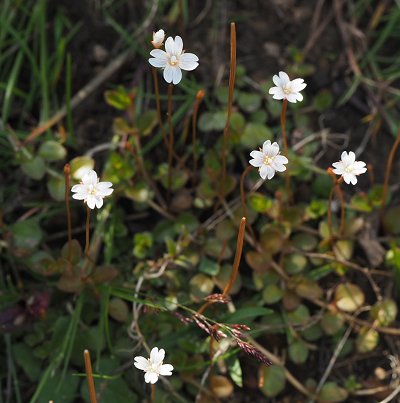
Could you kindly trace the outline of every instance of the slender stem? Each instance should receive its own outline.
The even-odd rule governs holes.
[[[70,166],[69,164],[65,164],[64,168],[65,184],[65,200],[67,219],[68,242],[68,253],[67,258],[69,265],[71,265],[72,245],[72,230],[71,219],[70,202],[69,198],[70,186]]]
[[[174,139],[174,135],[172,121],[172,100],[173,88],[173,84],[169,84],[168,89],[168,123],[169,131],[168,154],[168,190],[167,197],[168,203],[170,200],[172,184],[172,165],[173,153]]]
[[[386,167],[384,183],[381,201],[380,220],[382,222],[383,217],[385,209],[387,194],[389,181],[392,169],[393,163],[394,158],[398,147],[400,143],[400,128],[399,130],[396,139],[391,149]]]
[[[155,384],[151,384],[151,403],[153,403],[155,400]]]
[[[341,210],[340,221],[339,234],[340,236],[343,235],[344,230],[345,218],[345,205],[342,191],[341,190],[340,185],[343,180],[342,176],[340,179],[336,181],[336,183],[335,187],[338,197],[340,201],[340,206]]]
[[[236,251],[232,269],[229,279],[223,291],[223,296],[228,296],[235,281],[238,273],[241,256],[242,255],[244,236],[245,236],[246,218],[242,217],[239,228],[236,247]],[[197,314],[202,314],[209,306],[214,303],[210,301],[208,301],[197,310]]]
[[[223,199],[224,192],[225,186],[226,166],[227,143],[230,132],[230,124],[232,109],[234,90],[235,81],[236,73],[236,27],[233,21],[230,26],[230,69],[229,82],[228,105],[227,117],[224,130],[223,139],[222,162],[222,170],[220,188],[220,199]]]
[[[90,399],[90,403],[97,403],[95,387],[93,377],[90,355],[90,354],[88,350],[84,350],[84,358],[86,374],[88,385],[89,395]]]
[[[205,94],[204,90],[199,90],[197,93],[195,101],[193,110],[192,123],[192,142],[193,164],[193,173],[192,177],[193,183],[194,185],[197,172],[197,157],[196,144],[197,138],[196,140],[197,134],[197,119],[199,106]]]
[[[284,156],[286,156],[287,158],[288,152],[288,146],[286,134],[286,115],[288,103],[287,99],[283,99],[280,120],[281,125],[282,137],[284,148]]]
[[[253,168],[250,164],[243,172],[240,179],[240,191],[242,210],[242,215],[243,217],[247,217],[247,212],[246,197],[244,187],[244,180],[245,178],[252,169]]]
[[[236,247],[236,251],[233,265],[231,274],[228,282],[223,291],[223,295],[228,296],[235,281],[237,276],[241,257],[243,248],[243,244],[245,232],[246,222],[246,218],[242,217],[239,228]]]
[[[332,205],[334,190],[334,185],[333,185],[330,192],[329,197],[328,203],[327,218],[327,226],[328,224],[329,235],[330,239],[331,239],[333,235],[332,222],[332,213],[331,208],[332,210]]]
[[[332,168],[328,168],[327,172],[331,176],[333,183],[331,191],[329,197],[327,215],[328,226],[330,237],[331,239],[333,234],[332,223],[332,214],[331,212],[334,192],[336,192],[340,201],[341,212],[340,219],[339,235],[342,235],[344,230],[345,216],[345,205],[342,191],[341,190],[340,185],[343,181],[343,176],[336,180],[336,175],[333,173]]]
[[[90,233],[90,216],[91,210],[88,206],[87,208],[87,212],[86,225],[86,238],[85,251],[85,255],[88,256],[89,252]]]
[[[282,136],[283,143],[284,149],[284,156],[288,158],[288,145],[286,133],[286,115],[288,103],[287,99],[283,99],[280,119]],[[290,202],[292,199],[290,177],[288,170],[285,170],[285,182],[287,197]]]
[[[154,86],[155,95],[156,99],[157,117],[159,126],[161,131],[163,140],[166,147],[168,147],[168,141],[167,137],[162,120],[161,110],[160,97],[159,91],[158,78],[156,68],[152,67],[151,70],[152,70],[152,74]]]

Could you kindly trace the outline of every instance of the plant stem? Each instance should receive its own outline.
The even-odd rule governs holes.
[[[197,159],[196,144],[197,138],[196,140],[197,134],[197,119],[199,106],[201,102],[205,95],[205,91],[200,89],[197,93],[195,101],[193,110],[192,123],[192,142],[193,164],[193,171],[192,180],[194,185],[197,172]]]
[[[283,143],[284,149],[284,155],[287,159],[288,155],[288,145],[286,133],[286,115],[288,103],[287,99],[283,99],[280,119],[282,136]],[[290,202],[292,198],[291,191],[290,178],[288,170],[285,170],[285,182],[287,197]]]
[[[71,219],[70,202],[69,198],[70,186],[70,166],[69,164],[65,164],[64,168],[65,184],[65,200],[67,219],[68,242],[68,250],[67,259],[69,264],[68,265],[68,270],[70,270],[72,250],[72,230]]]
[[[224,296],[228,296],[235,281],[237,276],[241,257],[243,248],[243,244],[245,232],[246,222],[247,221],[245,217],[242,217],[240,224],[239,229],[237,240],[235,256],[231,274],[228,282],[224,289],[223,294]]]
[[[236,27],[233,21],[230,26],[230,67],[229,84],[228,103],[228,107],[226,123],[224,128],[223,139],[222,162],[222,170],[220,188],[220,200],[222,200],[224,195],[225,184],[226,170],[226,165],[227,143],[230,132],[230,124],[232,109],[234,90],[235,81],[236,73]]]
[[[281,125],[282,137],[284,148],[284,156],[286,156],[287,158],[288,152],[288,146],[286,134],[286,115],[288,103],[287,99],[283,99],[280,120]]]
[[[155,400],[155,384],[151,384],[151,403],[153,403]]]
[[[162,135],[163,140],[166,147],[168,147],[168,141],[164,127],[162,120],[161,110],[160,97],[159,91],[158,78],[156,68],[152,67],[151,69],[152,73],[155,94],[156,100],[157,116],[158,122]]]
[[[88,206],[87,208],[87,212],[86,225],[86,238],[85,251],[85,255],[88,256],[89,252],[90,233],[90,216],[91,210]]]
[[[331,191],[329,197],[327,215],[328,226],[330,237],[331,239],[333,234],[332,223],[332,215],[331,211],[334,191],[336,191],[339,199],[340,200],[341,214],[340,220],[339,235],[342,235],[344,230],[345,208],[343,194],[340,188],[340,185],[343,181],[343,176],[336,180],[336,176],[333,172],[332,168],[328,168],[327,173],[332,177],[333,183]]]
[[[88,350],[84,350],[84,359],[86,374],[88,385],[89,394],[90,400],[91,403],[97,403],[95,387],[93,377],[92,368],[91,364],[90,353]]]
[[[392,169],[393,163],[394,158],[398,147],[400,143],[400,128],[399,130],[396,139],[391,149],[386,167],[384,183],[382,194],[381,203],[380,218],[380,222],[382,222],[383,217],[385,209],[387,194],[389,181]]]
[[[172,121],[172,100],[173,88],[173,84],[169,84],[168,89],[168,123],[169,131],[168,154],[168,187],[167,198],[168,204],[170,201],[171,192],[172,184],[172,163],[173,153],[174,139],[174,135]]]
[[[243,172],[240,179],[240,191],[242,210],[242,216],[247,218],[247,212],[246,197],[244,187],[244,180],[245,178],[252,169],[253,168],[250,164]]]

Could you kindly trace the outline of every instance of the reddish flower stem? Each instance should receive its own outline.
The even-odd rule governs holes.
[[[199,106],[201,102],[205,95],[205,91],[200,89],[197,93],[195,101],[193,110],[192,123],[192,142],[193,164],[193,174],[192,176],[193,184],[195,183],[195,179],[197,172],[197,153],[196,149],[197,135],[197,122],[198,112]]]
[[[224,195],[226,172],[227,144],[230,133],[230,124],[232,109],[234,90],[235,81],[236,73],[236,26],[233,21],[230,26],[230,69],[229,82],[228,103],[228,107],[226,123],[224,128],[223,139],[223,147],[221,159],[222,159],[222,170],[220,186],[220,200],[223,200]]]
[[[90,234],[90,216],[91,210],[88,206],[87,208],[86,227],[86,236],[85,251],[85,255],[88,256],[89,256],[89,252]]]
[[[329,197],[327,215],[328,226],[330,237],[331,239],[333,234],[332,223],[332,212],[331,212],[333,197],[335,190],[340,201],[341,212],[340,216],[340,220],[339,235],[342,235],[344,230],[345,214],[345,206],[344,201],[343,194],[341,190],[340,185],[343,181],[343,176],[337,179],[332,169],[333,168],[328,168],[327,172],[331,176],[333,183],[331,191]]]
[[[86,374],[88,385],[89,394],[90,400],[91,403],[97,403],[95,387],[93,377],[90,355],[90,354],[88,350],[84,350],[84,359]]]
[[[70,167],[69,163],[64,165],[65,188],[65,200],[67,219],[68,244],[68,248],[67,259],[69,264],[68,266],[68,270],[70,270],[72,251],[72,228],[71,219],[70,202],[69,198],[70,186]]]
[[[383,188],[381,201],[380,218],[380,222],[382,222],[383,216],[385,211],[388,188],[391,173],[393,164],[393,161],[398,147],[400,143],[400,128],[399,130],[396,139],[390,151],[386,167],[384,183]]]
[[[159,91],[158,78],[156,68],[152,67],[151,69],[152,73],[155,94],[156,100],[157,116],[158,122],[162,135],[163,140],[166,147],[168,148],[168,141],[167,137],[162,120],[161,109],[160,96]]]
[[[245,178],[252,169],[253,168],[250,164],[243,172],[240,179],[240,191],[242,210],[242,215],[243,217],[247,217],[247,211],[246,198],[244,186],[244,182]]]
[[[172,170],[174,138],[174,134],[172,122],[172,100],[173,88],[173,84],[169,84],[168,89],[168,123],[169,131],[168,154],[168,184],[167,199],[169,204],[171,195],[172,183]]]

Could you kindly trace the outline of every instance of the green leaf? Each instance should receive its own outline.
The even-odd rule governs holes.
[[[372,308],[370,312],[371,318],[378,321],[381,326],[387,326],[394,322],[397,316],[398,309],[395,301],[391,299],[385,299],[377,302]]]
[[[132,101],[125,89],[121,86],[120,86],[115,90],[108,90],[104,92],[105,101],[111,106],[119,110],[127,110],[130,106]]]
[[[47,188],[51,197],[55,200],[58,201],[63,201],[65,198],[65,179],[66,178],[57,176],[58,177],[52,177],[48,180],[47,184]]]
[[[49,140],[41,144],[38,151],[38,155],[47,161],[57,161],[62,160],[66,157],[67,151],[63,145],[62,145],[58,142],[53,140]]]
[[[289,356],[292,361],[293,362],[297,364],[302,364],[306,362],[309,354],[309,350],[306,344],[300,339],[296,339],[291,343],[290,343],[288,351],[289,352]]]
[[[37,156],[26,162],[21,164],[21,168],[24,173],[28,176],[33,179],[38,180],[42,179],[46,171],[46,166],[44,160],[39,156]]]
[[[313,103],[314,107],[316,111],[321,113],[322,112],[331,107],[331,106],[333,102],[333,98],[331,92],[328,90],[324,89],[320,91],[319,91],[317,95],[315,97]]]
[[[127,303],[123,300],[119,298],[111,298],[109,302],[108,309],[108,314],[115,320],[123,323],[128,319],[129,315],[129,309]]]
[[[39,379],[41,371],[40,372],[41,365],[41,361],[33,355],[33,349],[22,343],[18,343],[13,345],[12,349],[14,358],[19,367],[20,367],[31,381],[35,382]]]
[[[153,110],[147,110],[138,117],[137,122],[137,127],[140,133],[145,136],[149,135],[157,124],[157,112]]]
[[[213,276],[217,275],[220,269],[219,265],[216,261],[205,258],[202,258],[200,262],[199,269],[200,272]]]
[[[264,381],[262,391],[267,397],[274,397],[278,395],[284,389],[286,381],[285,372],[283,367],[277,365],[273,365],[264,368]]]
[[[281,300],[283,296],[283,293],[282,288],[275,284],[269,284],[264,288],[262,296],[266,304],[273,304]]]
[[[261,105],[262,98],[260,94],[256,93],[252,93],[246,92],[240,91],[242,92],[238,92],[238,103],[240,107],[241,108],[245,111],[249,113],[253,112],[259,109]]]
[[[323,402],[330,403],[341,402],[346,400],[348,396],[348,392],[344,389],[340,387],[334,382],[328,382],[323,385],[323,386],[320,393],[319,392],[318,400]]]
[[[242,137],[240,141],[246,148],[251,149],[255,149],[259,147],[262,147],[263,143],[267,140],[272,140],[272,134],[271,130],[264,125],[259,123],[254,122],[250,122],[246,124]]]
[[[149,252],[150,252],[153,245],[153,237],[151,233],[147,231],[144,232],[136,233],[133,240],[134,244],[133,251],[134,256],[140,259],[143,259],[148,256]]]
[[[357,334],[356,345],[357,351],[361,353],[366,353],[371,351],[375,349],[378,344],[379,340],[379,333],[374,329],[367,327],[362,327],[359,331],[358,336]]]
[[[43,233],[36,219],[27,219],[23,221],[18,222],[11,226],[11,230],[13,234],[14,241],[14,245],[18,248],[25,249],[33,249],[40,244],[43,236]]]
[[[90,169],[94,169],[95,163],[94,159],[88,156],[79,156],[70,161],[71,175],[72,178],[77,181],[80,181],[85,173]]]
[[[241,368],[240,361],[236,358],[232,361],[228,361],[228,364],[229,374],[234,383],[241,388],[243,387],[242,369]]]
[[[221,131],[224,129],[226,122],[226,112],[222,111],[217,112],[206,112],[201,115],[198,121],[198,125],[199,129],[205,132],[212,131]]]

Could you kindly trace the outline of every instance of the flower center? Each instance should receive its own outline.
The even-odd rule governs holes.
[[[169,62],[172,66],[176,66],[178,64],[178,60],[176,56],[174,55],[173,54],[170,58]]]
[[[263,164],[266,165],[270,165],[273,161],[273,157],[265,156],[264,159]]]
[[[283,92],[287,95],[291,93],[291,91],[290,87],[286,86],[283,87]]]
[[[96,187],[94,185],[90,184],[88,187],[88,191],[87,189],[88,194],[93,195],[95,195],[96,191]]]
[[[353,167],[351,165],[347,167],[343,170],[347,173],[352,173],[353,171]]]
[[[149,359],[147,359],[148,363],[147,372],[150,372],[159,373],[160,368],[162,364],[162,362],[158,363],[154,363]]]

